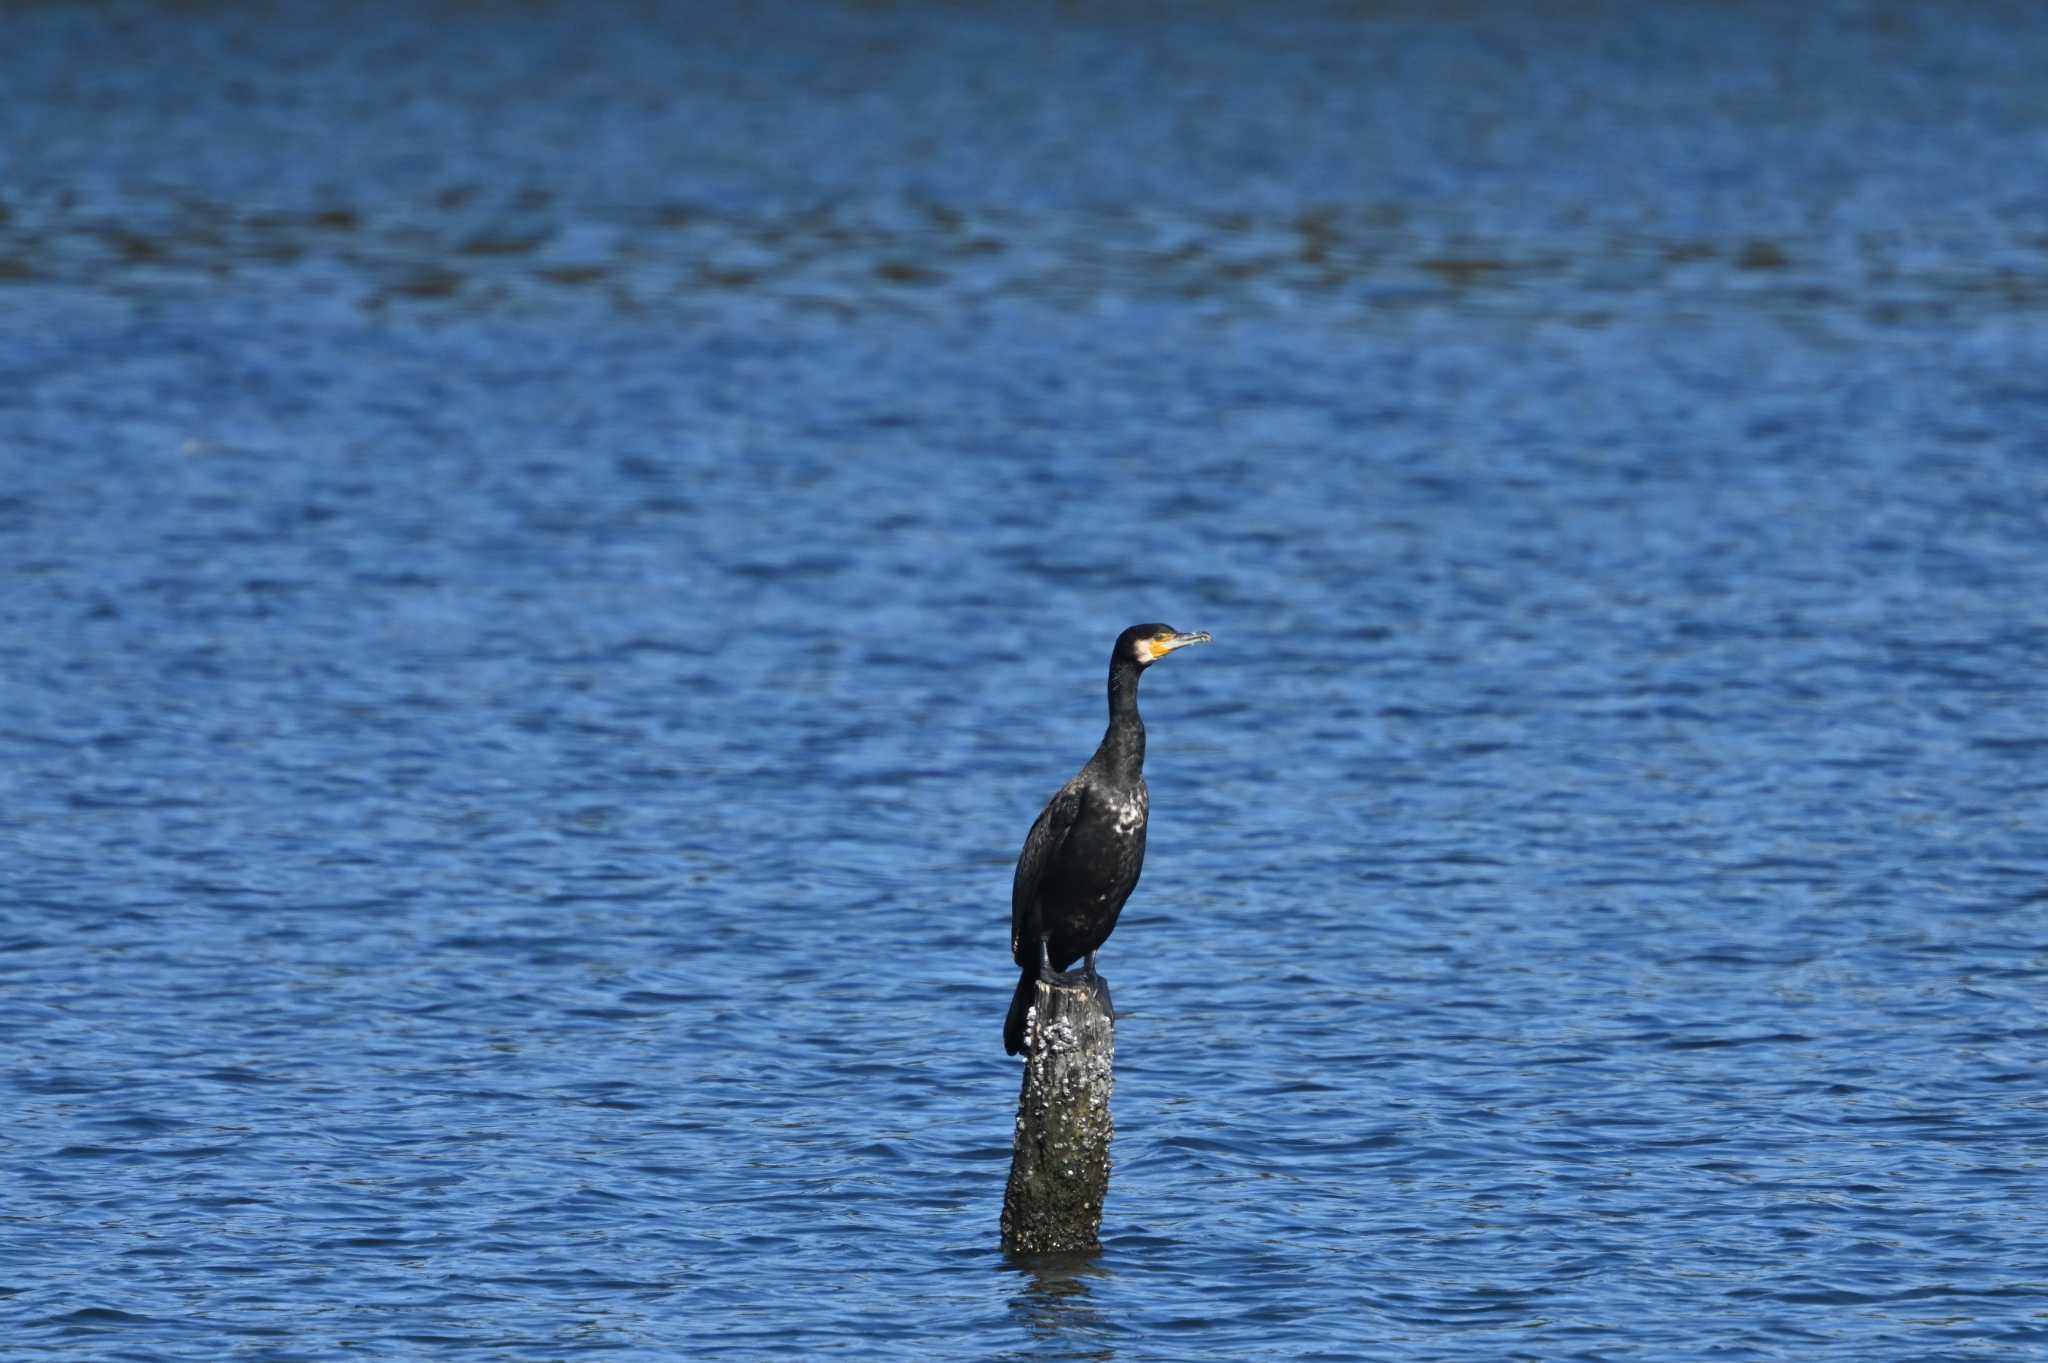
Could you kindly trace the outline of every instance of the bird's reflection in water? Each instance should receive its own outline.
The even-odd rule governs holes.
[[[1114,1278],[1114,1271],[1103,1264],[1099,1252],[1058,1255],[1011,1256],[1006,1264],[1019,1274],[1019,1284],[1010,1301],[1011,1316],[1047,1348],[1033,1354],[1034,1359],[1088,1360],[1092,1363],[1111,1363],[1117,1352],[1109,1337],[1114,1326],[1105,1312],[1091,1301],[1091,1283]]]

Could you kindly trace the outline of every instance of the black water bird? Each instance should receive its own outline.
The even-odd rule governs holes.
[[[1062,972],[1077,959],[1085,959],[1084,981],[1096,984],[1095,954],[1111,934],[1124,904],[1138,882],[1144,858],[1149,799],[1142,773],[1146,732],[1137,705],[1138,682],[1144,669],[1176,649],[1212,640],[1207,632],[1182,633],[1165,624],[1147,623],[1126,628],[1114,644],[1108,677],[1109,725],[1095,754],[1047,804],[1028,834],[1014,874],[1012,908],[1012,955],[1022,973],[1005,1023],[1005,1050],[1014,1056],[1023,1050],[1025,1026],[1041,973],[1054,983],[1072,983]]]

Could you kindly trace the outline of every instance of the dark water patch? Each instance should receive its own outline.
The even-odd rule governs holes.
[[[2048,263],[2037,258],[1984,274],[1937,268],[1925,273],[1866,247],[1815,241],[1800,261],[1769,241],[1641,242],[1629,247],[1630,268],[1616,272],[1605,241],[1575,238],[1564,224],[1537,241],[1473,238],[1458,255],[1442,255],[1432,232],[1383,228],[1371,210],[1328,217],[1311,261],[1280,250],[1246,257],[1233,249],[1242,236],[1283,234],[1283,218],[1231,229],[1202,216],[1143,223],[1076,210],[1006,218],[997,237],[965,220],[882,222],[803,209],[787,217],[706,213],[679,230],[629,208],[562,200],[544,225],[514,235],[472,229],[469,208],[433,198],[394,209],[351,209],[351,236],[334,239],[330,215],[284,216],[225,203],[180,202],[156,234],[105,228],[95,216],[49,205],[32,230],[0,228],[8,264],[0,282],[70,290],[103,288],[107,269],[117,271],[116,295],[139,307],[189,292],[194,275],[260,295],[318,282],[340,302],[371,314],[426,307],[455,316],[548,316],[567,291],[591,291],[591,304],[605,313],[666,314],[743,293],[780,313],[854,315],[885,305],[865,281],[888,291],[896,307],[925,294],[931,307],[989,306],[1009,301],[1193,300],[1255,311],[1308,303],[1349,312],[1361,323],[1461,307],[1604,327],[1643,307],[1709,314],[1731,309],[1838,316],[1840,326],[1896,326],[2039,308],[2048,301]],[[545,262],[547,252],[570,240],[579,258]],[[1582,306],[1589,289],[1606,300],[1597,312]],[[1178,243],[1169,251],[1145,249],[1163,234]],[[1759,290],[1744,279],[1768,275],[1775,286]],[[970,269],[939,268],[944,261],[973,262]]]

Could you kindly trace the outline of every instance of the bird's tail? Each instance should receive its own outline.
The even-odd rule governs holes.
[[[1005,1052],[1010,1055],[1020,1055],[1024,1049],[1027,1016],[1034,1004],[1038,979],[1036,967],[1023,970],[1007,1015],[1004,1032]]]

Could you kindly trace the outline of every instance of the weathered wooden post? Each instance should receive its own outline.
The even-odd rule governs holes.
[[[1096,1250],[1111,1167],[1114,1011],[1106,981],[1055,985],[1040,979],[1026,1039],[1024,1072],[1015,1129],[1013,1160],[1001,1221],[1003,1249],[1016,1253],[1041,1254]]]

